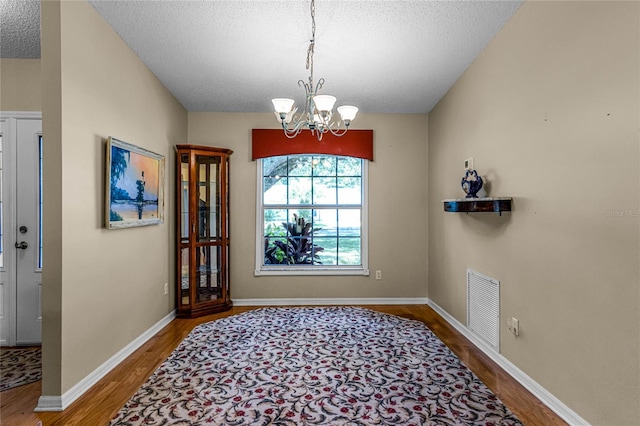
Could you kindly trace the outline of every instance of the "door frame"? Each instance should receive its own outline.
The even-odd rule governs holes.
[[[8,174],[3,174],[3,183],[8,190],[4,194],[3,202],[5,206],[4,211],[5,216],[4,233],[4,247],[10,247],[16,241],[17,211],[16,201],[17,157],[17,120],[23,119],[42,120],[42,113],[29,111],[0,111],[0,120],[6,121],[7,127],[6,137],[9,143],[3,143],[3,162],[10,160],[12,164]],[[5,346],[15,346],[17,338],[17,294],[16,259],[14,250],[5,251],[5,270],[7,270],[8,283],[7,292],[8,301],[3,300],[4,305],[1,309],[7,306],[8,328],[7,336],[0,336],[0,345]],[[6,227],[7,217],[12,226]],[[10,147],[5,153],[5,147]]]

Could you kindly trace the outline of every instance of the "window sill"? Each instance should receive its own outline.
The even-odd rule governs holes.
[[[271,267],[267,269],[255,270],[253,275],[257,277],[262,276],[370,276],[369,269],[365,269],[361,267],[347,268],[300,268],[294,268],[290,267],[284,268]]]

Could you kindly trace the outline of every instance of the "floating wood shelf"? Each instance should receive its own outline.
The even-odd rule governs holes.
[[[443,200],[444,206],[444,211],[449,212],[463,212],[467,213],[476,212],[496,212],[500,214],[505,211],[511,211],[511,197],[487,197],[485,198],[471,198],[451,199]]]

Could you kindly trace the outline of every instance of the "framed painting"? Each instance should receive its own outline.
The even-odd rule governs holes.
[[[106,157],[105,228],[114,229],[159,224],[164,222],[164,174],[165,158],[160,155],[109,136],[107,142]]]

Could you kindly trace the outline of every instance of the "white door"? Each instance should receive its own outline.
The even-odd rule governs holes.
[[[10,346],[36,344],[41,342],[42,319],[41,314],[42,258],[41,214],[42,188],[41,181],[42,123],[41,119],[21,118],[8,118],[0,120],[0,129],[2,152],[0,173],[2,177],[0,233],[1,246],[0,251],[0,294],[2,314],[0,320],[1,344]]]

